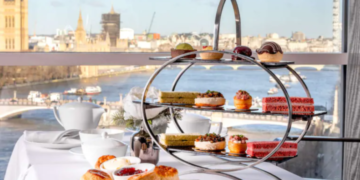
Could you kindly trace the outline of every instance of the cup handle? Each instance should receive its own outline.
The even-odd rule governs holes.
[[[210,121],[211,125],[216,124],[218,124],[219,127],[218,132],[217,134],[220,135],[222,130],[222,124],[223,126],[222,122],[215,122],[211,121],[211,123]]]

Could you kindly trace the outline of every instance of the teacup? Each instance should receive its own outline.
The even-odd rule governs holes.
[[[80,139],[82,143],[90,141],[95,139],[100,138],[102,137],[102,133],[106,132],[109,137],[117,140],[122,141],[122,140],[124,136],[124,132],[123,130],[113,129],[90,129],[88,130],[83,130],[79,132]]]
[[[182,113],[182,118],[177,120],[178,123],[180,127],[184,132],[185,133],[197,133],[203,135],[209,133],[210,131],[211,126],[215,124],[218,125],[218,132],[216,133],[220,134],[222,130],[222,122],[214,122],[212,121],[208,118],[207,117],[196,114],[188,113],[184,113],[183,115]],[[169,128],[167,129],[167,133],[180,133],[180,132],[176,126],[176,125],[173,120],[169,125]]]

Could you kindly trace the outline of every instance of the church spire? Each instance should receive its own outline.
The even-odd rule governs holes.
[[[83,22],[81,12],[81,11],[80,9],[78,21],[77,28],[76,30],[84,30],[83,26]]]
[[[111,8],[110,14],[115,14],[115,13],[114,9],[113,4]]]

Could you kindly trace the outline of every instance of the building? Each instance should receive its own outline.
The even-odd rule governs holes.
[[[305,41],[306,38],[304,33],[300,32],[295,32],[293,33],[292,34],[292,35],[291,39],[298,42],[302,42]]]
[[[27,51],[29,46],[28,39],[28,0],[2,0],[0,3],[0,51]]]
[[[86,42],[86,32],[83,26],[83,22],[81,12],[80,10],[78,21],[77,27],[75,31],[75,40],[77,45],[85,44]]]
[[[134,38],[134,34],[135,34],[133,29],[129,28],[121,28],[120,31],[120,39],[124,39],[133,40]]]
[[[106,34],[109,34],[110,38],[111,45],[112,47],[116,47],[116,43],[118,38],[119,40],[120,30],[120,14],[119,14],[115,12],[113,7],[112,6],[110,13],[104,14],[102,14],[102,22],[101,20],[102,28],[102,33],[103,37],[106,37]]]

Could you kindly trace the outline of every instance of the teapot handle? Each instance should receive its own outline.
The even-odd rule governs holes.
[[[54,115],[59,124],[63,127],[64,127],[58,114],[58,108],[55,106],[53,107]]]
[[[213,125],[214,124],[218,124],[219,127],[218,132],[217,134],[220,135],[222,130],[222,124],[223,126],[222,122],[215,122],[211,121],[210,123]]]

